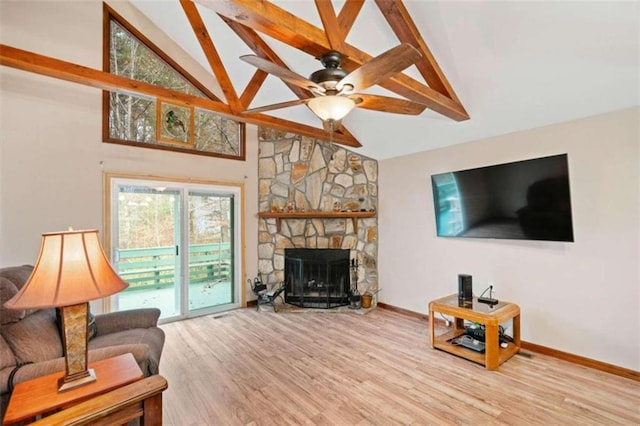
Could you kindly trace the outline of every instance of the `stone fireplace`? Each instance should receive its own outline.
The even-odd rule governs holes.
[[[271,212],[285,212],[280,218],[268,217],[259,217],[259,271],[264,281],[269,284],[285,282],[285,277],[293,281],[285,271],[287,267],[292,268],[295,262],[285,262],[286,251],[292,249],[329,249],[343,252],[343,264],[349,272],[349,283],[343,277],[339,284],[318,282],[318,278],[301,276],[296,284],[298,289],[285,290],[286,301],[298,304],[305,299],[299,293],[306,290],[316,303],[322,304],[319,298],[325,296],[324,308],[329,291],[331,303],[339,303],[348,290],[357,288],[360,293],[377,290],[377,214],[372,213],[365,217],[341,217],[327,212],[377,212],[378,183],[378,165],[376,161],[347,150],[343,146],[263,127],[259,127],[259,210],[261,214]],[[334,267],[324,270],[323,275],[330,278]],[[331,294],[341,286],[341,295]],[[323,285],[335,286],[329,289]]]

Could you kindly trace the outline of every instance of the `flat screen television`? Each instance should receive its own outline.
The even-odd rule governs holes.
[[[557,155],[471,169],[431,175],[437,231],[437,236],[446,237],[540,240],[574,242],[567,154]]]

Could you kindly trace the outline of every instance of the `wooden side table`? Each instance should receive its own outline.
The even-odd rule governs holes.
[[[58,379],[64,375],[63,371],[16,384],[13,391],[5,414],[4,423],[6,425],[32,420],[38,416],[54,412],[62,408],[68,407],[95,396],[103,394],[120,387],[143,379],[143,374],[131,353],[127,353],[119,356],[91,363],[88,368],[93,368],[97,378],[95,382],[60,393],[58,389]]]
[[[477,297],[466,303],[459,302],[457,293],[443,298],[435,300],[429,303],[429,315],[431,342],[432,348],[439,349],[481,364],[490,370],[495,370],[504,362],[520,351],[520,309],[517,304],[501,301],[495,305],[490,305],[478,302]],[[460,336],[465,332],[464,320],[475,322],[485,326],[485,353],[480,353],[449,343],[450,339]],[[439,335],[435,334],[435,312],[454,317],[453,330]],[[505,348],[500,348],[499,335],[499,324],[512,320],[513,331],[512,342]]]

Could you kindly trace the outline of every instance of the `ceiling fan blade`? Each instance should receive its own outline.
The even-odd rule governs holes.
[[[356,94],[348,96],[356,101],[356,107],[391,113],[413,115],[417,115],[426,109],[426,105],[403,99],[389,97],[377,95],[361,94]],[[360,102],[357,101],[359,97]]]
[[[414,47],[407,43],[402,43],[365,63],[350,73],[337,83],[336,88],[339,91],[343,90],[348,93],[365,89],[380,82],[401,71],[413,64],[423,55]]]
[[[242,55],[240,59],[254,66],[287,82],[311,91],[318,93],[324,93],[325,89],[314,82],[302,76],[261,57],[254,55]]]
[[[264,106],[250,109],[244,111],[244,113],[257,113],[294,106],[306,103],[310,100],[308,99],[298,99],[296,100],[283,102]]]

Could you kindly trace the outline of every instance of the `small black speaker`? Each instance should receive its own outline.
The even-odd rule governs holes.
[[[460,274],[458,276],[458,300],[473,301],[472,286],[472,275]]]

